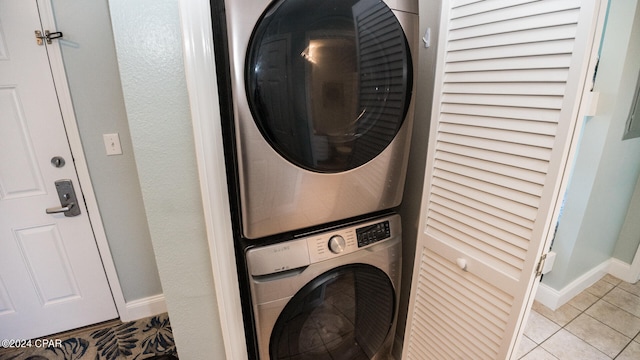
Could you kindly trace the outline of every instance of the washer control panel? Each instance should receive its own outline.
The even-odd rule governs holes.
[[[398,215],[393,215],[384,218],[311,235],[298,239],[256,248],[249,249],[246,253],[250,275],[257,276],[271,274],[303,267],[317,262],[348,254],[381,241],[400,235],[401,231],[400,219]]]
[[[309,252],[309,258],[311,263],[326,260],[338,256],[345,255],[371,245],[377,242],[385,240],[401,232],[401,228],[399,216],[392,216],[347,227],[310,236],[306,238],[306,242]]]
[[[357,242],[354,229],[352,228],[345,228],[343,229],[338,229],[334,231],[310,236],[306,240],[309,251],[309,257],[312,263],[319,261],[325,260],[329,258],[343,254],[349,253],[357,249]]]

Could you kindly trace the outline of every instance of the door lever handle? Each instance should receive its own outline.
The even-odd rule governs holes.
[[[64,213],[70,211],[75,205],[74,203],[70,203],[65,206],[54,207],[52,208],[47,208],[46,211],[47,214]]]
[[[77,204],[77,200],[75,192],[71,180],[67,179],[63,179],[55,181],[56,192],[57,191],[60,202],[60,206],[58,207],[47,208],[45,213],[50,214],[63,213],[67,217],[71,217],[75,216],[80,215],[80,208]]]

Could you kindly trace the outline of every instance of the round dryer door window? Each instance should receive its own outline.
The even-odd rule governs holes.
[[[359,167],[379,155],[394,138],[403,123],[410,101],[412,85],[412,65],[408,44],[399,21],[385,3],[379,0],[276,0],[265,12],[256,26],[249,44],[245,74],[247,97],[256,124],[264,137],[279,154],[295,165],[312,171],[334,173]]]
[[[270,342],[270,351],[271,359],[330,359],[339,360],[370,359],[382,349],[393,324],[395,304],[395,293],[390,280],[382,270],[369,265],[357,264],[339,267],[320,276],[301,289],[289,302],[280,315],[273,329]]]

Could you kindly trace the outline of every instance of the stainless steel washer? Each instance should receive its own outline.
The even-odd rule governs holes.
[[[403,192],[413,114],[413,76],[415,68],[411,50],[417,42],[417,0],[226,0],[225,5],[227,17],[235,131],[242,232],[245,238],[255,239],[341,220],[395,207],[400,204]]]
[[[262,360],[291,359],[336,360],[387,359],[390,354],[395,329],[401,266],[401,228],[399,215],[392,215],[276,244],[252,248],[246,252],[259,355]]]

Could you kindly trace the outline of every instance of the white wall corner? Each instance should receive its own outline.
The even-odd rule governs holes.
[[[638,279],[638,274],[632,267],[632,265],[620,260],[615,258],[611,258],[610,265],[608,271],[609,274],[626,282],[631,283],[635,283]]]
[[[548,285],[541,283],[538,288],[536,293],[535,300],[554,311],[580,293],[595,283],[608,273],[612,259],[609,259],[585,273],[581,276],[563,288],[559,290],[554,289]]]
[[[119,315],[122,322],[132,321],[147,317],[158,315],[167,312],[167,308],[164,295],[162,294],[152,296],[128,302],[126,304],[124,312]]]
[[[543,305],[555,311],[559,306],[558,304],[560,300],[560,292],[543,283],[540,283],[536,292],[535,299],[537,301]]]

